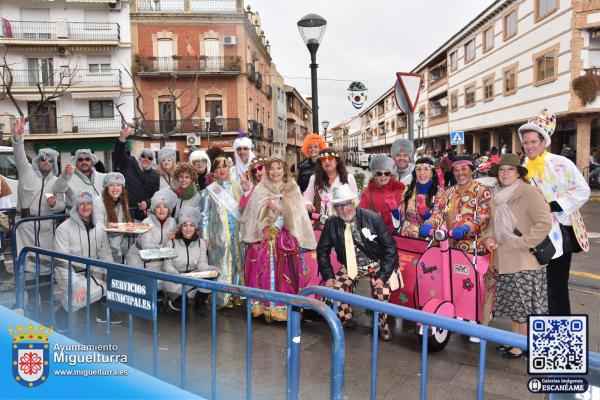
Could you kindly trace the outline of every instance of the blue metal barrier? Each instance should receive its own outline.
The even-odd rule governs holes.
[[[36,254],[36,258],[35,265],[36,269],[35,274],[35,284],[31,286],[25,286],[25,274],[21,277],[22,281],[19,282],[16,270],[15,260],[17,260],[17,252],[18,246],[16,233],[18,228],[25,223],[34,223],[34,245],[39,247],[39,231],[36,233],[36,226],[42,221],[52,221],[53,223],[57,221],[66,219],[69,216],[65,214],[51,214],[53,215],[30,217],[21,219],[15,222],[11,228],[11,255],[13,262],[13,271],[14,275],[15,289],[21,284],[24,290],[31,289],[35,289],[35,311],[36,309],[35,320],[39,319],[40,293],[39,291],[40,287],[50,286],[52,293],[53,291],[53,279],[49,282],[40,285],[39,279],[40,271],[39,254]],[[52,264],[51,269],[53,270],[54,265]],[[16,306],[17,309],[24,308]],[[54,225],[52,229],[56,229]]]
[[[471,323],[425,312],[345,292],[330,288],[319,286],[312,286],[301,290],[300,295],[315,295],[336,302],[334,309],[337,309],[337,302],[341,302],[373,311],[373,347],[371,381],[371,399],[375,399],[377,379],[378,327],[378,317],[380,313],[386,314],[396,317],[421,323],[423,330],[421,370],[421,399],[425,400],[427,396],[427,374],[428,346],[427,333],[430,327],[437,327],[461,334],[481,338],[480,346],[477,393],[477,400],[483,399],[486,352],[486,346],[488,341],[518,348],[522,350],[527,350],[527,337],[495,328]],[[600,368],[600,354],[590,352],[588,358],[590,368]]]
[[[187,287],[206,289],[212,291],[212,322],[211,399],[216,399],[216,300],[217,292],[227,293],[248,298],[246,309],[247,322],[246,361],[246,399],[251,398],[251,311],[251,299],[287,304],[288,308],[287,337],[287,361],[286,398],[298,400],[299,382],[301,321],[300,308],[315,310],[324,318],[330,328],[332,341],[330,399],[343,400],[345,349],[344,332],[336,314],[324,303],[307,297],[244,287],[199,279],[195,279],[98,260],[68,254],[36,247],[25,247],[20,253],[15,267],[16,283],[16,300],[17,308],[24,308],[24,284],[25,262],[29,253],[36,254],[37,271],[39,272],[39,255],[51,257],[51,283],[54,279],[54,269],[55,259],[68,262],[68,303],[67,336],[71,336],[72,328],[72,263],[79,263],[85,266],[87,287],[86,296],[86,318],[85,341],[89,343],[90,333],[90,267],[102,268],[108,271],[119,271],[151,278],[156,284],[157,280],[182,284],[182,299],[186,299]],[[181,321],[181,355],[180,386],[184,389],[186,384],[184,373],[186,346],[186,300],[182,302]],[[157,353],[157,297],[155,292],[153,298],[153,376],[158,374]],[[129,353],[130,359],[133,349],[133,317],[129,313]],[[106,337],[110,341],[110,310],[107,306]],[[55,310],[51,310],[51,326],[55,326]],[[54,291],[51,290],[51,304],[54,304]],[[36,301],[36,316],[38,306]]]

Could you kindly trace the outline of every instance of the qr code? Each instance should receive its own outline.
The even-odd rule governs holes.
[[[528,368],[530,374],[587,374],[587,355],[588,351],[587,344],[587,315],[579,315],[575,316],[529,316],[528,340],[529,352],[529,364]]]

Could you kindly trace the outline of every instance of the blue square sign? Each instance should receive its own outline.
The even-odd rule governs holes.
[[[464,145],[464,131],[454,131],[450,133],[450,139],[451,145]]]

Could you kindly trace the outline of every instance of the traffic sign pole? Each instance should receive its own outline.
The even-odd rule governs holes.
[[[408,139],[412,142],[414,143],[414,114],[410,109],[407,113],[408,133]]]

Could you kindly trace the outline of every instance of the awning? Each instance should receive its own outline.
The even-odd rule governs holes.
[[[15,100],[20,101],[40,101],[40,94],[13,94]]]
[[[87,92],[71,92],[73,99],[102,99],[119,98],[121,92],[117,91],[89,91]]]
[[[68,3],[115,3],[118,1],[116,0],[64,0]],[[50,0],[52,1],[54,0]]]
[[[42,148],[51,148],[59,152],[66,152],[73,153],[77,150],[83,148],[89,148],[93,151],[107,151],[111,152],[114,151],[115,139],[114,137],[104,139],[100,138],[96,139],[89,139],[82,138],[81,140],[75,139],[70,139],[63,141],[58,140],[48,141],[38,141],[34,142],[34,148],[37,153]],[[132,146],[132,141],[128,140],[126,144],[126,150],[131,150]]]

